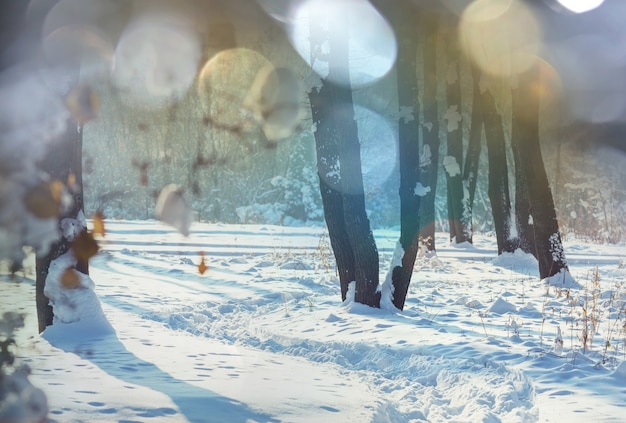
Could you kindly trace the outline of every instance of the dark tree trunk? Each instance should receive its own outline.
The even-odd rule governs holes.
[[[479,81],[475,75],[474,80],[474,91],[472,103],[472,113],[468,146],[463,169],[463,183],[468,195],[466,202],[465,212],[470,222],[472,218],[473,205],[475,196],[480,155],[482,147],[482,140],[483,118],[479,86]]]
[[[514,118],[517,122],[518,138],[514,152],[517,154],[520,172],[527,186],[527,194],[530,206],[528,212],[532,220],[534,229],[534,248],[539,265],[540,278],[543,279],[557,274],[562,270],[568,270],[559,230],[553,199],[543,161],[539,139],[539,97],[533,88],[539,81],[540,76],[537,66],[519,76],[519,85],[513,110]]]
[[[479,82],[480,76],[478,69],[474,69],[474,95],[481,99],[480,106],[483,116],[488,153],[489,172],[488,187],[488,192],[491,205],[499,255],[505,252],[511,252],[515,249],[511,241],[511,204],[509,188],[505,138],[501,117],[496,108],[493,95],[487,88],[484,92],[480,91]]]
[[[41,168],[48,173],[51,179],[67,183],[71,174],[75,180],[70,189],[73,201],[71,207],[59,217],[59,223],[65,218],[78,218],[83,210],[82,156],[82,127],[78,127],[74,120],[68,120],[65,131],[57,142],[52,143],[45,160],[41,164]],[[39,332],[43,331],[46,327],[52,325],[54,315],[48,299],[44,293],[45,283],[51,262],[69,251],[71,247],[71,242],[63,236],[52,245],[47,255],[36,257],[36,305],[38,320]],[[74,268],[81,272],[88,275],[88,262],[79,260]]]
[[[423,130],[423,146],[420,159],[420,167],[422,184],[431,190],[421,198],[420,211],[420,239],[429,254],[433,254],[436,250],[435,235],[435,202],[437,187],[439,152],[440,141],[439,136],[439,120],[437,90],[437,52],[439,16],[435,13],[430,14],[424,13],[419,21],[424,29],[426,36],[423,53],[423,67],[424,83],[422,103],[424,123]],[[429,157],[425,157],[426,152]]]
[[[400,219],[401,225],[400,244],[403,249],[401,265],[392,269],[393,297],[393,303],[396,308],[403,310],[419,246],[419,219],[420,197],[416,193],[416,185],[420,182],[419,167],[419,106],[417,76],[417,52],[415,27],[412,23],[411,8],[398,7],[396,12],[400,12],[394,19],[398,43],[397,74],[398,97],[400,111],[399,128],[400,186],[399,190],[400,204]]]
[[[354,114],[351,88],[333,83],[333,77],[348,71],[348,33],[340,34],[346,28],[342,23],[330,21],[329,25],[334,36],[329,42],[329,79],[323,81],[319,92],[314,88],[310,94],[313,120],[317,127],[315,134],[320,187],[330,239],[336,259],[341,282],[342,298],[346,299],[348,284],[355,281],[355,301],[375,307],[380,307],[378,252],[365,209],[365,197],[361,170],[360,147]],[[312,51],[320,51],[325,37],[319,22],[311,22]]]
[[[447,131],[447,155],[444,159],[444,169],[446,174],[449,228],[450,232],[450,239],[459,243],[472,241],[472,236],[471,222],[464,213],[464,193],[461,167],[463,163],[463,147],[462,120],[456,121],[456,117],[461,115],[461,90],[459,68],[460,52],[458,48],[457,35],[454,25],[450,24],[446,29],[446,47],[447,67],[446,71],[447,87],[448,126]]]
[[[328,104],[328,85],[324,84],[320,90],[313,89],[309,94],[313,121],[317,128],[315,133],[317,160],[317,165],[322,203],[331,245],[336,261],[341,290],[342,301],[345,301],[349,283],[355,280],[355,260],[351,248],[343,216],[343,197],[341,189],[341,182],[336,168],[339,163],[338,138],[336,130],[330,123],[328,113],[332,111]]]
[[[517,89],[512,90],[512,105],[513,109],[511,139],[511,146],[513,154],[515,169],[515,226],[517,235],[513,242],[513,248],[518,248],[527,253],[530,253],[537,258],[537,252],[535,246],[535,230],[530,218],[531,207],[528,192],[528,182],[525,173],[522,168],[521,156],[525,154],[527,147],[524,143],[525,135],[525,126],[519,109],[525,107],[521,102],[519,85]]]
[[[333,126],[337,128],[338,136],[340,166],[340,176],[343,195],[343,213],[347,235],[355,259],[355,301],[367,305],[379,307],[380,303],[380,295],[378,291],[379,279],[379,262],[377,249],[365,208],[365,200],[357,125],[354,119],[352,92],[351,87],[345,85],[329,84],[332,101],[332,114]],[[338,77],[349,75],[349,57],[348,44],[349,34],[345,23],[331,18],[330,26],[333,36],[330,42],[330,49],[329,78]]]

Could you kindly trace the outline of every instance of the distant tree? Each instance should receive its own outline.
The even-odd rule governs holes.
[[[313,121],[316,128],[315,134],[318,170],[323,207],[331,244],[336,260],[340,282],[342,299],[346,300],[349,282],[355,282],[355,301],[364,304],[376,307],[380,306],[378,253],[365,208],[365,198],[361,168],[360,147],[354,114],[351,87],[333,82],[338,75],[343,80],[348,70],[348,36],[345,24],[330,18],[328,24],[334,37],[327,37],[322,22],[310,21],[311,47],[316,60],[328,60],[329,66],[328,78],[322,80],[320,86],[312,88],[309,94]],[[324,57],[322,53],[324,42],[328,42],[328,56]]]

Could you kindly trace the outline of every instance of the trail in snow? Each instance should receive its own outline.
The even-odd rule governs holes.
[[[597,264],[603,278],[599,298],[605,311],[591,353],[580,349],[577,312],[582,294],[547,290],[537,278],[536,263],[524,255],[495,259],[495,240],[478,236],[474,247],[443,247],[436,259],[419,259],[404,313],[375,310],[355,304],[339,304],[339,289],[323,229],[262,226],[195,225],[187,239],[154,222],[108,222],[105,251],[92,261],[91,272],[106,315],[117,335],[85,341],[61,332],[46,338],[60,350],[30,333],[21,335],[23,357],[33,368],[33,381],[48,393],[53,418],[63,421],[171,421],[232,421],[360,421],[381,422],[456,421],[515,422],[589,419],[615,421],[622,416],[626,380],[618,321],[625,294],[617,287],[626,275],[619,262],[626,253],[626,247],[573,245],[566,249],[575,276],[584,284]],[[382,230],[376,233],[383,270],[390,258],[398,233]],[[31,313],[32,285],[27,281],[11,286],[23,309]],[[209,271],[202,277],[197,271],[200,250],[206,254]],[[554,349],[556,327],[561,327],[564,339],[562,353]],[[612,339],[614,351],[605,352],[600,346],[605,339]]]

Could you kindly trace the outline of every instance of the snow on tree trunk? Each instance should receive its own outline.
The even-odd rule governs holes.
[[[65,218],[78,219],[82,215],[83,203],[82,172],[82,127],[78,127],[72,120],[68,120],[65,130],[48,150],[48,154],[42,164],[42,168],[55,180],[68,183],[71,196],[69,204],[59,217],[59,225]],[[38,254],[36,260],[36,298],[39,327],[40,332],[53,323],[53,311],[44,292],[45,283],[48,273],[48,268],[54,260],[69,251],[71,247],[71,241],[63,235],[54,243],[47,254]],[[80,259],[76,264],[76,269],[80,272],[88,274],[88,262]]]
[[[80,339],[97,337],[114,333],[102,310],[101,304],[95,292],[95,284],[88,275],[74,270],[77,260],[70,251],[51,261],[46,281],[44,293],[49,300],[54,312],[54,324],[44,332],[44,336],[50,340],[58,335],[61,340],[64,334],[70,329],[74,334],[79,333]]]

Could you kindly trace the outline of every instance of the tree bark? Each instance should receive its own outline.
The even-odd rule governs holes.
[[[398,124],[399,129],[400,185],[399,189],[400,205],[400,220],[401,224],[400,243],[403,249],[401,265],[392,269],[393,303],[396,308],[403,310],[419,246],[419,220],[420,198],[416,193],[416,185],[420,182],[419,161],[419,107],[417,73],[417,52],[415,27],[412,23],[411,14],[411,8],[398,7],[396,11],[395,22],[396,33],[398,41],[397,74],[397,81],[400,116]]]
[[[458,243],[471,242],[472,238],[471,224],[464,212],[464,195],[462,175],[463,157],[463,142],[461,110],[461,90],[459,68],[460,52],[458,48],[457,33],[454,25],[450,24],[446,31],[446,47],[447,69],[446,75],[447,83],[447,116],[448,120],[447,137],[447,156],[444,160],[444,169],[446,173],[448,213],[450,240]]]
[[[329,75],[327,80],[323,80],[318,92],[314,87],[310,93],[312,113],[317,129],[315,133],[318,169],[322,199],[329,233],[339,272],[342,294],[342,299],[346,299],[348,284],[355,281],[355,301],[374,307],[380,307],[378,252],[365,209],[365,198],[362,175],[360,153],[360,146],[354,114],[351,88],[334,83],[334,78],[339,74],[344,77],[349,68],[348,57],[348,35],[344,23],[333,20],[328,23],[333,37],[329,40]],[[311,22],[311,32],[312,50],[320,52],[325,37],[321,36],[323,30],[319,22]]]
[[[543,279],[557,274],[562,270],[568,270],[560,234],[553,199],[544,165],[539,138],[539,97],[533,87],[539,83],[540,76],[538,67],[534,67],[519,76],[519,85],[513,109],[514,119],[516,120],[519,138],[516,143],[515,151],[518,160],[520,172],[526,183],[529,206],[528,212],[534,228],[534,249],[539,265],[540,278]]]
[[[420,167],[422,184],[431,190],[421,198],[420,209],[420,239],[428,254],[434,254],[436,250],[435,235],[435,222],[436,218],[435,205],[437,186],[440,141],[439,134],[439,120],[437,90],[437,54],[439,14],[424,12],[420,21],[426,35],[423,53],[423,66],[424,84],[422,101],[424,122],[423,129],[423,145],[420,158]]]
[[[511,252],[515,250],[511,240],[511,204],[509,188],[507,159],[506,154],[505,136],[501,117],[496,108],[493,95],[487,88],[481,93],[479,81],[480,77],[478,69],[474,69],[474,86],[475,94],[481,99],[480,106],[482,111],[488,152],[489,173],[488,184],[488,191],[493,217],[499,255],[505,252]]]
[[[465,205],[465,211],[471,223],[472,217],[473,206],[478,177],[478,171],[480,155],[482,147],[483,117],[479,85],[479,80],[476,75],[476,71],[473,72],[474,88],[472,103],[472,113],[469,138],[467,151],[463,168],[463,184],[468,196]]]
[[[41,164],[41,168],[48,173],[51,179],[67,183],[72,175],[75,180],[70,189],[72,196],[72,203],[68,210],[59,216],[59,225],[64,218],[72,218],[77,219],[83,210],[82,156],[82,126],[78,126],[73,120],[68,120],[65,130],[58,141],[52,143],[45,160]],[[63,236],[52,245],[47,255],[36,257],[36,304],[39,332],[43,332],[46,327],[53,324],[53,311],[48,299],[44,293],[45,284],[51,262],[69,251],[71,247],[71,242]],[[88,274],[88,262],[79,259],[75,267],[77,271]]]
[[[526,153],[527,146],[524,143],[524,139],[529,136],[525,133],[525,125],[522,119],[521,109],[525,107],[522,102],[519,86],[512,90],[512,109],[513,107],[511,138],[511,146],[513,154],[515,169],[515,218],[516,238],[512,241],[514,244],[514,248],[518,248],[527,253],[530,253],[538,259],[537,252],[535,246],[535,235],[534,226],[531,220],[531,207],[528,192],[529,188],[526,174],[523,170],[522,156]]]
[[[318,173],[322,203],[331,246],[336,261],[341,291],[342,301],[346,300],[349,283],[355,280],[355,263],[343,217],[343,196],[341,190],[341,183],[338,172],[339,160],[339,154],[337,142],[338,136],[334,127],[329,124],[329,113],[331,109],[328,103],[328,85],[324,83],[319,91],[314,88],[309,94],[313,121],[317,128],[315,134]]]

